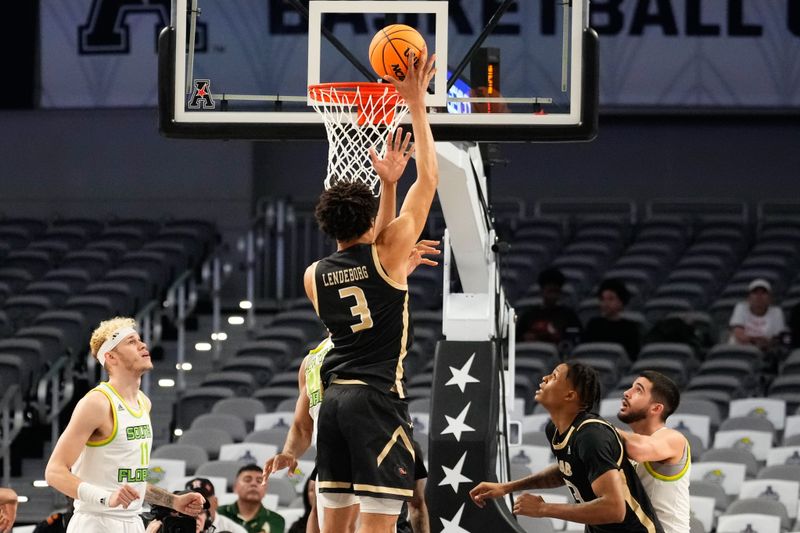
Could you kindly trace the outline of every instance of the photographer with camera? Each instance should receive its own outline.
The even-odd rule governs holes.
[[[231,519],[218,513],[219,502],[215,494],[215,488],[211,481],[205,478],[197,477],[188,481],[185,486],[186,490],[197,492],[201,494],[209,504],[208,513],[217,533],[224,531],[232,533],[248,533],[247,529],[239,525]]]
[[[193,517],[179,513],[169,508],[160,506],[153,506],[150,514],[154,517],[148,526],[145,533],[230,533],[229,531],[216,529],[212,522],[210,510],[211,505],[208,499],[204,504],[203,509],[197,516]],[[176,496],[193,492],[191,490],[175,492]]]
[[[90,344],[91,353],[107,371],[109,379],[86,394],[77,404],[66,428],[58,440],[46,468],[45,476],[49,485],[74,500],[75,511],[66,533],[144,533],[144,525],[140,514],[143,503],[170,508],[194,517],[202,511],[205,498],[193,492],[176,496],[147,482],[153,432],[150,421],[151,402],[140,390],[141,377],[153,367],[147,347],[137,332],[135,319],[118,317],[101,323],[92,334]]]

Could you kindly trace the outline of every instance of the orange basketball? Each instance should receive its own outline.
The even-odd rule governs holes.
[[[369,56],[372,67],[381,78],[385,75],[389,75],[399,80],[404,80],[408,67],[408,57],[412,51],[418,59],[425,44],[424,39],[420,33],[412,27],[401,24],[395,24],[383,28],[376,33],[369,47]]]

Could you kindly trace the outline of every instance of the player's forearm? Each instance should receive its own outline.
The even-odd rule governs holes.
[[[174,508],[175,502],[175,495],[171,494],[170,492],[148,483],[146,489],[144,501],[152,505],[156,505],[170,508]]]
[[[426,505],[418,507],[409,505],[409,518],[413,533],[430,533],[429,518],[427,507]]]
[[[619,433],[623,440],[627,454],[633,460],[638,462],[663,460],[668,457],[662,457],[659,448],[651,436],[641,435],[635,433],[619,430]]]
[[[416,154],[417,182],[423,182],[428,184],[435,188],[438,184],[439,177],[438,166],[434,141],[423,100],[422,104],[417,104],[410,110],[412,119],[412,124]]]
[[[396,183],[382,183],[382,188],[377,216],[376,215],[375,229],[374,233],[376,237],[396,216],[397,212],[396,203],[396,189],[397,187]]]
[[[600,497],[590,502],[577,504],[547,503],[543,504],[541,510],[541,515],[547,517],[591,525],[619,523],[624,521],[626,512],[626,507],[623,501],[616,502]]]
[[[66,465],[48,463],[45,472],[45,478],[49,486],[52,487],[61,493],[73,499],[78,499],[78,488],[82,480],[70,472]]]
[[[508,492],[516,492],[535,489],[555,488],[564,485],[564,481],[562,476],[558,469],[557,465],[552,465],[535,474],[507,483]]]
[[[313,427],[308,428],[302,427],[297,424],[293,424],[290,429],[282,451],[284,454],[288,454],[299,459],[309,448],[311,444]]]

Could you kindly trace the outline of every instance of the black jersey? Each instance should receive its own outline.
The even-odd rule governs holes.
[[[664,533],[663,529],[636,473],[634,468],[625,454],[622,442],[615,429],[606,420],[587,413],[580,413],[575,419],[564,435],[559,435],[553,423],[549,422],[545,430],[551,443],[551,448],[558,462],[558,467],[566,484],[577,503],[592,501],[597,498],[590,485],[602,475],[612,469],[621,471],[627,487],[625,496],[626,502],[626,513],[624,521],[616,524],[594,525],[587,525],[585,529],[586,533],[612,533],[616,532],[637,533]]]
[[[403,361],[412,342],[412,336],[409,319],[407,286],[391,280],[380,265],[376,245],[358,244],[328,256],[314,264],[314,295],[318,314],[332,336],[334,347],[327,355],[321,369],[321,379],[327,384],[334,378],[341,380],[360,380],[386,393],[394,393],[405,398]]]

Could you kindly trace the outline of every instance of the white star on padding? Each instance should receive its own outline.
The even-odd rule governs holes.
[[[460,526],[460,522],[464,509],[465,504],[463,503],[451,521],[444,518],[439,518],[443,526],[444,526],[440,533],[470,533]]]
[[[441,435],[452,434],[455,436],[456,440],[460,442],[461,434],[465,432],[475,431],[475,429],[465,423],[465,419],[471,405],[470,401],[456,418],[445,415],[448,424],[446,428],[442,431]]]
[[[474,352],[462,368],[458,369],[451,366],[449,367],[453,377],[445,384],[446,386],[453,385],[457,385],[463,394],[467,383],[479,383],[480,381],[468,374],[476,354]]]
[[[473,480],[461,474],[467,454],[466,450],[463,455],[452,469],[442,465],[443,471],[445,472],[445,476],[438,486],[449,485],[453,488],[454,493],[458,493],[458,487],[460,483],[467,483]]]

